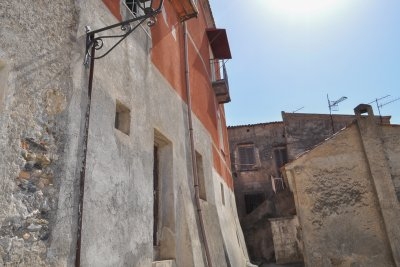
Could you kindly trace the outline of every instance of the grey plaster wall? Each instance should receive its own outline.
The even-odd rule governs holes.
[[[224,244],[224,254],[227,259],[227,266],[255,266],[250,263],[247,248],[241,226],[238,218],[234,193],[226,184],[216,171],[213,171],[214,182],[213,184],[219,224],[220,225]],[[221,188],[221,183],[224,191],[224,201],[222,201]]]
[[[371,174],[364,152],[357,125],[353,125],[302,156],[285,167],[286,173],[295,196],[297,214],[301,226],[304,245],[304,258],[307,266],[395,266],[382,217]]]
[[[170,175],[161,175],[161,179],[169,179],[162,183],[161,222],[162,228],[159,260],[171,257],[175,258],[177,266],[204,266],[203,250],[199,235],[197,216],[193,205],[194,191],[191,169],[186,106],[160,74],[151,66],[149,50],[151,41],[145,33],[140,31],[114,52],[115,56],[105,62],[98,61],[96,67],[88,153],[89,157],[87,182],[85,190],[83,239],[84,265],[109,266],[149,266],[155,258],[152,244],[153,226],[153,146],[157,139],[154,135],[155,131],[168,142],[169,155],[159,159],[168,161]],[[203,162],[206,162],[205,171],[209,180],[212,167],[210,136],[197,123],[195,128],[196,144],[197,150],[202,152]],[[131,127],[129,136],[125,135],[114,128],[115,104],[116,98],[131,110]],[[209,242],[219,244],[212,234]],[[207,225],[220,231],[217,225],[211,223]],[[213,198],[210,194],[209,200],[212,204]],[[215,261],[221,261],[217,254]],[[211,233],[216,230],[208,228]]]
[[[83,241],[84,265],[109,266],[148,266],[155,259],[160,260],[174,258],[177,266],[204,266],[203,250],[198,225],[198,219],[194,205],[194,190],[187,122],[187,107],[166,81],[151,64],[150,57],[151,41],[145,32],[139,31],[123,46],[115,51],[115,57],[109,59],[105,64],[99,61],[96,66],[88,153],[87,184],[85,190]],[[223,250],[224,241],[220,239],[223,232],[215,208],[221,204],[215,201],[213,184],[221,178],[213,176],[212,141],[207,131],[194,116],[195,149],[202,155],[207,198],[207,204],[203,206],[206,217],[206,232],[212,252],[213,266],[223,266],[228,260]],[[162,209],[160,221],[161,226],[159,255],[155,256],[152,243],[153,201],[153,147],[159,137],[167,143],[159,148],[167,155],[160,156],[160,165],[165,164],[161,173]],[[116,98],[131,110],[131,127],[129,137],[113,128]],[[242,255],[230,260],[232,266],[242,266],[246,258]],[[229,238],[225,240],[234,248],[240,246],[237,240]],[[107,18],[106,14],[100,13],[100,17]],[[232,214],[229,220],[236,218]],[[115,83],[114,79],[123,82]]]

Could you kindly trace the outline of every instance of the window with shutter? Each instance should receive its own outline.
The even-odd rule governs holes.
[[[239,169],[244,170],[252,169],[256,163],[255,152],[254,145],[252,144],[248,145],[242,145],[238,147],[239,161]]]

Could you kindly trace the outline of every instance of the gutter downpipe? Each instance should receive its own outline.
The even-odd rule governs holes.
[[[191,155],[192,167],[192,171],[194,180],[195,196],[195,201],[199,219],[201,234],[205,250],[207,263],[207,267],[212,267],[212,265],[209,246],[208,245],[207,238],[205,230],[204,220],[201,208],[199,186],[199,180],[197,170],[197,164],[195,151],[193,131],[192,113],[191,96],[190,84],[188,52],[188,34],[186,22],[183,22],[184,36],[184,49],[185,71],[186,90],[188,113],[188,122],[190,142]]]
[[[80,172],[79,191],[78,217],[77,241],[76,246],[75,267],[80,267],[81,255],[82,233],[83,206],[84,201],[85,178],[86,174],[87,152],[88,148],[89,126],[92,94],[93,80],[94,69],[95,51],[95,45],[92,45],[91,49],[91,53],[89,71],[87,103],[85,118],[84,134],[82,148],[83,146],[83,156],[81,168]],[[89,37],[94,38],[94,33]]]

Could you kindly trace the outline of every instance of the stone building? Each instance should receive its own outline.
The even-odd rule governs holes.
[[[224,104],[230,101],[226,72],[220,60],[231,57],[225,29],[216,29],[208,0],[175,0],[154,2],[152,9],[141,7],[149,1],[92,0],[82,1],[4,1],[0,2],[0,216],[0,266],[166,266],[188,267],[192,266],[239,267],[250,265],[236,210],[225,122]],[[125,38],[108,54],[101,58],[120,39],[103,36],[120,35]],[[103,32],[95,31],[110,25],[118,25]],[[130,18],[130,24],[117,24]]]
[[[293,195],[283,177],[281,170],[282,166],[293,160],[300,154],[309,150],[346,126],[352,123],[356,117],[351,115],[308,114],[304,113],[288,113],[282,112],[282,121],[249,125],[229,126],[228,132],[232,163],[232,168],[234,179],[234,187],[239,218],[242,226],[251,259],[255,262],[267,262],[276,261],[277,263],[302,262],[302,243],[297,237],[299,226],[295,216],[296,212]],[[381,118],[376,117],[377,122],[381,120],[385,123],[390,123],[390,117],[386,116]]]
[[[286,141],[284,133],[284,126],[282,122],[274,122],[251,125],[235,126],[228,127],[228,132],[231,151],[232,167],[234,178],[234,187],[238,212],[244,234],[251,259],[255,263],[274,261],[274,248],[271,227],[268,218],[285,217],[295,214],[294,203],[289,190],[283,190],[283,179],[277,180],[276,186],[279,193],[276,195],[270,179],[281,177],[279,169],[283,163],[287,161],[286,150]]]
[[[400,138],[400,125],[377,123],[370,105],[359,105],[355,110],[357,120],[327,140],[297,158],[283,167],[283,171],[288,181],[295,200],[298,222],[301,228],[302,246],[305,265],[313,266],[400,266]]]

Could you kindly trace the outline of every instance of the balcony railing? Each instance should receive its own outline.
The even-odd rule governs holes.
[[[229,91],[228,77],[225,65],[225,62],[221,60],[211,60],[211,76],[212,86],[214,90],[218,103],[222,104],[227,103],[231,101]]]

